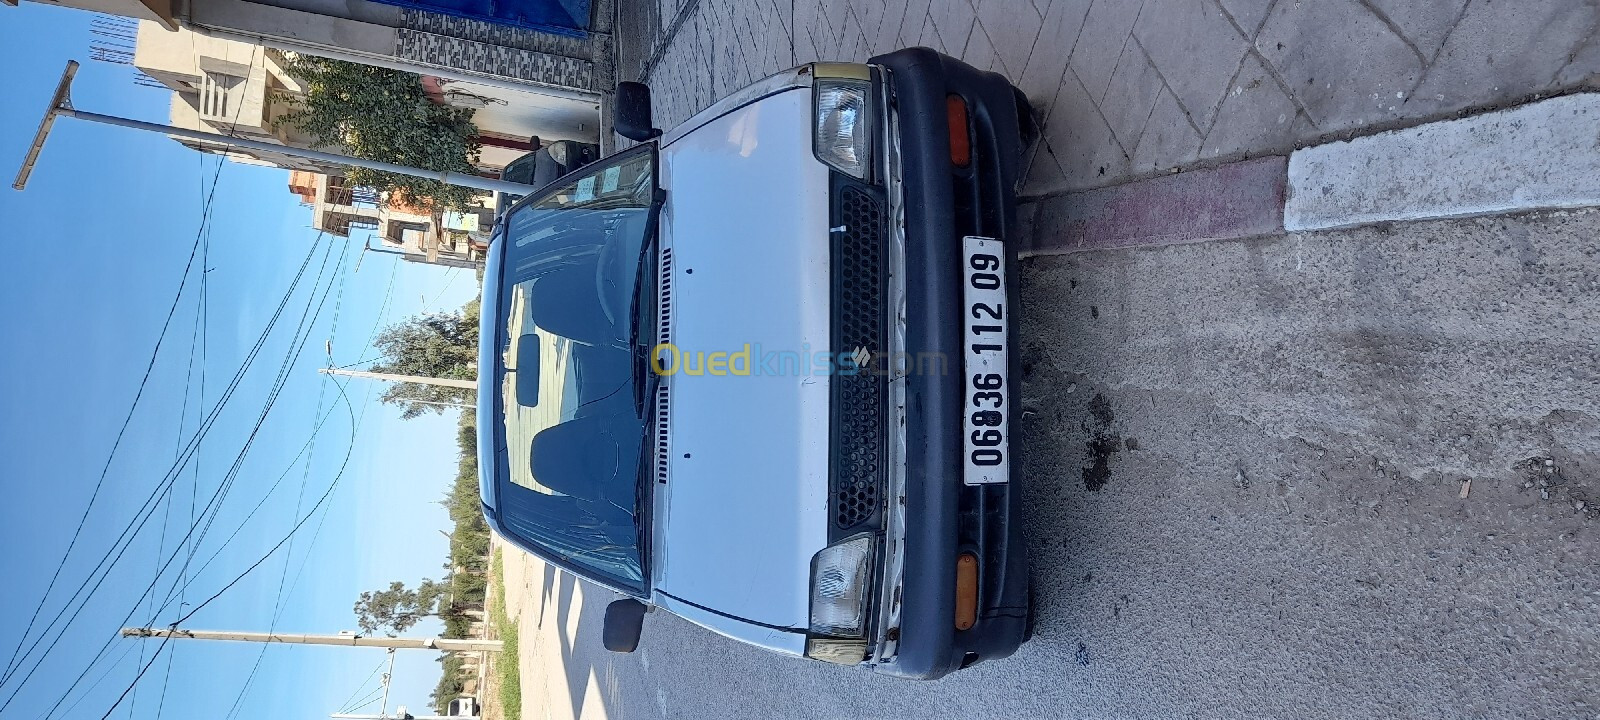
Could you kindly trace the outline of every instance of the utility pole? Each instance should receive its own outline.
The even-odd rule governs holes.
[[[477,382],[473,380],[467,380],[448,378],[441,378],[361,371],[332,368],[318,369],[322,374],[336,375],[390,381],[422,384],[473,390],[477,389]]]
[[[427,405],[468,409],[474,409],[477,405],[468,403],[454,403],[448,402],[408,399],[403,402],[410,404],[410,403]]]
[[[475,651],[498,652],[504,647],[502,641],[435,638],[423,638],[368,637],[350,633],[331,635],[296,634],[223,631],[206,631],[147,627],[122,629],[121,636],[137,638],[167,638],[269,643],[306,644],[357,647],[379,647],[401,649],[427,649],[443,651]]]
[[[435,180],[448,184],[490,191],[526,195],[539,188],[532,186],[465,173],[427,170],[389,163],[214,133],[186,129],[79,110],[73,107],[70,95],[70,86],[78,67],[77,61],[69,61],[55,94],[38,129],[13,186],[17,191],[24,188],[57,115],[160,133],[172,136],[213,142],[244,148],[289,154],[326,163],[341,164]]]
[[[396,718],[405,718],[409,720],[479,720],[479,716],[450,716],[434,715],[418,716],[403,714],[393,716],[373,714],[357,714],[338,713],[329,715],[332,718],[342,720],[396,720]]]

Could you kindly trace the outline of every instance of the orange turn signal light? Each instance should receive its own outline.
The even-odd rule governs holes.
[[[951,93],[947,98],[947,113],[951,161],[956,166],[965,168],[971,164],[971,145],[967,105],[962,97]]]
[[[978,558],[969,552],[958,556],[956,571],[956,586],[954,624],[957,630],[967,630],[974,626],[977,618],[978,598]]]

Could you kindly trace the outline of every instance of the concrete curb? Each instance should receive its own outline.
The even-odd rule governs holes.
[[[1464,217],[1542,209],[1600,206],[1600,93],[1581,93],[1534,102],[1514,108],[1301,149],[1289,155],[1254,159],[1208,169],[1040,199],[1032,207],[1033,229],[1018,252],[1028,256],[1221,240],[1385,222]]]
[[[1281,233],[1285,197],[1286,157],[1278,156],[1239,162],[1211,169],[1160,177],[1117,186],[1061,196],[1040,203],[1034,215],[1034,234],[1018,252],[1022,256],[1153,245],[1177,244],[1269,234]]]
[[[1291,231],[1320,229],[1389,221],[1471,216],[1538,209],[1580,207],[1600,204],[1600,94],[1578,94],[1545,100],[1502,111],[1437,123],[1299,150],[1291,156],[1288,171],[1289,196],[1284,211],[1285,228]]]

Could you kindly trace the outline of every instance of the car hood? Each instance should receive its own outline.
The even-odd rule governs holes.
[[[663,381],[669,401],[666,479],[657,488],[654,579],[656,590],[735,622],[700,622],[728,635],[770,634],[773,627],[804,629],[808,623],[810,559],[827,541],[829,377],[814,371],[815,355],[829,351],[828,170],[811,153],[811,93],[805,88],[777,92],[745,106],[731,109],[662,147],[660,178],[668,197],[660,222],[664,273],[663,322],[679,359]],[[731,368],[714,361],[731,356]],[[769,626],[764,631],[737,621]]]

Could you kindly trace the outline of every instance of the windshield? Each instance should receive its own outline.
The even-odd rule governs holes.
[[[503,529],[592,577],[618,588],[642,591],[641,542],[644,511],[640,499],[643,442],[647,429],[635,402],[635,282],[646,247],[655,182],[655,147],[645,146],[609,158],[555,184],[509,214],[502,252],[494,362],[495,510]]]

